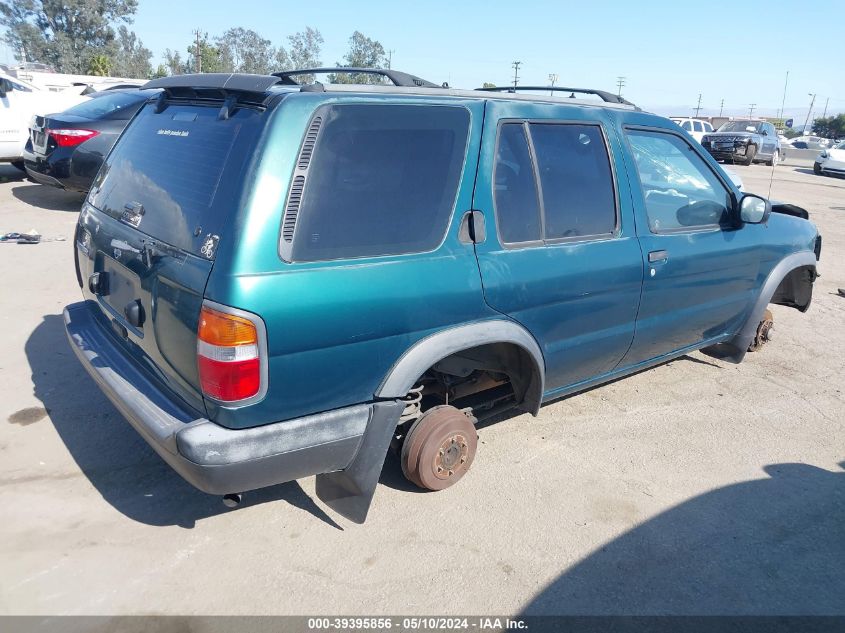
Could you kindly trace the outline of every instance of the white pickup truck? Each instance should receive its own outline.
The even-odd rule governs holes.
[[[87,86],[75,86],[59,91],[45,90],[25,81],[0,73],[0,162],[10,162],[23,171],[22,153],[29,135],[29,126],[34,115],[44,115],[62,111],[89,98],[81,94]]]

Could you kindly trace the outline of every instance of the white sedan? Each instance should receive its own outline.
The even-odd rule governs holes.
[[[814,172],[817,174],[834,174],[845,175],[845,142],[842,142],[832,148],[822,151],[816,159],[814,165]]]

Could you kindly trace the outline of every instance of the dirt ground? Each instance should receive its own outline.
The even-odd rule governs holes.
[[[775,307],[776,340],[737,367],[698,353],[543,407],[539,419],[524,415],[482,428],[476,464],[459,485],[434,495],[415,492],[402,479],[396,460],[389,458],[366,525],[349,524],[315,499],[313,478],[249,494],[237,511],[187,485],[154,454],[94,386],[69,349],[62,327],[61,307],[79,298],[71,257],[71,237],[81,197],[27,182],[10,166],[0,166],[0,233],[37,229],[48,241],[34,246],[0,245],[0,614],[464,614],[468,613],[685,614],[845,614],[845,300],[835,290],[845,286],[845,180],[814,176],[808,166],[788,162],[775,168],[771,197],[807,207],[824,237],[820,274],[809,313]],[[767,195],[771,167],[733,167],[750,191]]]

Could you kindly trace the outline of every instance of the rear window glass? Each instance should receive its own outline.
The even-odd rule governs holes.
[[[542,189],[543,208],[545,215],[545,239],[552,239],[611,234],[616,228],[616,199],[609,157],[601,129],[598,125],[563,124],[543,124],[531,123],[529,127],[536,154]]]
[[[455,201],[466,149],[470,117],[466,108],[446,106],[385,105],[333,105],[317,112],[323,121],[309,167],[293,240],[291,258],[297,262],[421,252],[433,249],[443,240]]]
[[[254,134],[253,123],[260,114],[245,108],[237,109],[229,119],[218,120],[219,107],[169,105],[163,112],[155,114],[153,105],[148,105],[123,134],[94,181],[88,200],[93,206],[119,219],[126,209],[144,208],[137,229],[179,248],[197,253],[208,235],[220,233],[225,223],[224,215],[234,208],[232,197],[240,186],[242,168],[249,156],[242,156],[242,160],[233,160],[233,147],[250,141]],[[228,165],[227,178],[220,179]]]
[[[505,243],[518,243],[542,240],[539,203],[532,162],[523,124],[519,123],[509,123],[501,126],[497,149],[494,173],[494,186],[495,206],[501,239]]]
[[[116,114],[120,111],[137,105],[149,97],[137,92],[133,93],[117,93],[100,96],[93,98],[71,107],[64,111],[65,114],[71,114],[83,117],[95,119],[110,115]]]

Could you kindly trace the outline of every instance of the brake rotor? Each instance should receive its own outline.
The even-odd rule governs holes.
[[[766,309],[763,316],[763,320],[759,324],[754,338],[748,349],[751,352],[760,350],[764,344],[772,340],[773,334],[773,316],[770,310]]]
[[[473,420],[454,407],[445,405],[432,408],[423,414],[412,426],[403,444],[401,460],[403,472],[407,478],[419,487],[431,490],[441,490],[454,484],[465,474],[471,465],[477,449],[477,435]]]

